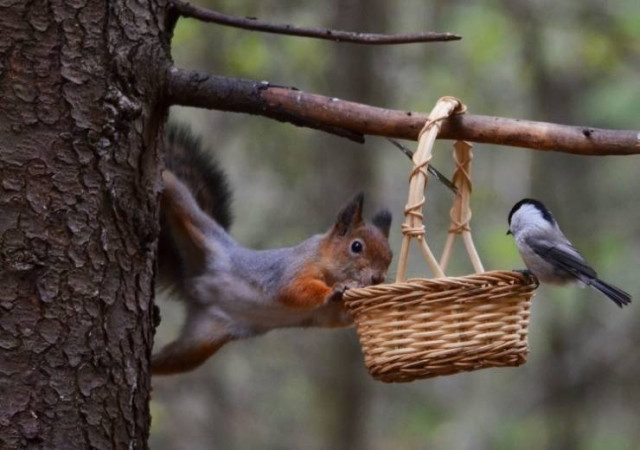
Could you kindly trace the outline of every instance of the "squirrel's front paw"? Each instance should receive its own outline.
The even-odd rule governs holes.
[[[334,289],[325,301],[325,304],[334,303],[342,301],[344,291],[346,290],[342,289]]]
[[[326,303],[341,301],[343,297],[344,292],[348,290],[348,289],[360,287],[358,283],[354,281],[351,281],[343,283],[339,283],[334,286],[334,289],[328,299]]]

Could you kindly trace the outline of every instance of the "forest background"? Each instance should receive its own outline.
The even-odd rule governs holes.
[[[541,287],[532,306],[529,363],[517,369],[493,369],[393,386],[372,381],[365,370],[354,330],[282,329],[261,337],[229,344],[197,371],[178,377],[154,378],[151,449],[420,449],[630,449],[640,440],[640,299],[624,310],[589,289]],[[178,66],[218,74],[264,80],[313,92],[390,108],[428,112],[441,95],[454,95],[466,103],[471,113],[619,129],[638,129],[640,113],[640,9],[636,0],[563,2],[551,1],[438,1],[328,0],[321,2],[237,0],[214,1],[198,0],[197,4],[240,16],[252,16],[275,22],[373,32],[450,31],[464,36],[457,42],[373,47],[255,33],[187,20],[179,21],[173,41],[173,56]],[[290,245],[329,227],[340,206],[357,191],[365,190],[367,213],[382,205],[393,211],[392,248],[399,250],[399,227],[406,198],[409,161],[383,138],[368,137],[364,146],[316,131],[250,116],[173,107],[172,120],[190,124],[220,161],[234,189],[232,234],[243,244],[257,249]],[[588,157],[477,144],[473,166],[472,228],[486,268],[522,268],[513,240],[505,234],[507,212],[518,199],[529,196],[545,201],[574,243],[607,280],[628,290],[636,299],[640,293],[640,158],[635,156]],[[439,184],[428,185],[427,232],[437,251],[443,247],[452,195]],[[161,299],[163,321],[157,339],[159,346],[177,332],[182,321],[178,303]],[[442,172],[452,173],[450,142],[438,141],[433,162]],[[451,273],[469,273],[461,247]],[[410,275],[426,275],[424,263],[414,254]]]

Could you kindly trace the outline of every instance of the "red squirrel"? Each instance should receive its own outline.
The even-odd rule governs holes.
[[[161,199],[161,231],[158,250],[160,283],[172,285],[186,306],[186,319],[179,337],[152,356],[152,373],[158,375],[185,372],[197,367],[229,341],[258,335],[275,328],[290,327],[346,327],[353,323],[342,302],[342,294],[346,289],[382,283],[393,255],[387,242],[392,215],[385,209],[377,213],[370,224],[363,220],[363,195],[359,194],[340,211],[333,226],[324,234],[316,235],[292,247],[267,250],[252,250],[239,245],[227,232],[230,222],[229,202],[230,192],[224,174],[187,129],[170,126],[166,142],[167,168],[162,174],[164,189]]]

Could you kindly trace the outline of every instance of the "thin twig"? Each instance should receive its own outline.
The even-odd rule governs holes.
[[[365,134],[416,140],[428,116],[423,113],[386,109],[309,93],[286,87],[278,87],[262,82],[217,76],[175,68],[170,68],[167,74],[167,102],[171,105],[180,105],[246,113],[264,116],[349,137],[354,140],[363,141]],[[470,141],[584,155],[623,155],[640,154],[640,130],[611,130],[479,115],[465,114],[456,115],[444,120],[438,138]]]
[[[394,139],[388,138],[386,139],[393,144],[397,148],[406,155],[409,159],[413,159],[414,152]]]
[[[461,40],[460,36],[450,33],[429,32],[405,34],[383,34],[352,32],[322,28],[312,28],[300,27],[287,24],[275,24],[261,21],[252,17],[238,17],[225,14],[179,0],[171,0],[171,3],[180,16],[193,18],[199,20],[248,30],[295,36],[299,36],[333,41],[372,45],[387,45],[430,42]]]
[[[437,181],[438,181],[450,190],[455,194],[457,194],[457,189],[452,181],[450,180],[443,174],[438,170],[431,164],[427,164],[427,169],[430,174],[435,177]],[[388,138],[386,139],[399,149],[412,161],[414,152],[394,139]]]

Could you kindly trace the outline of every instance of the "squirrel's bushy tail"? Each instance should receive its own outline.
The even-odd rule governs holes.
[[[193,134],[187,126],[170,123],[167,128],[165,146],[165,162],[168,169],[188,187],[201,209],[214,219],[226,230],[231,224],[231,193],[226,176],[214,157],[213,151],[203,148],[201,139]]]
[[[188,187],[201,209],[227,230],[231,223],[231,191],[227,181],[227,177],[214,158],[213,152],[203,147],[200,139],[192,133],[189,127],[173,123],[169,123],[166,130],[165,151],[165,166]],[[162,284],[174,284],[182,277],[182,269],[175,242],[165,221],[162,216],[158,247],[159,279]]]

